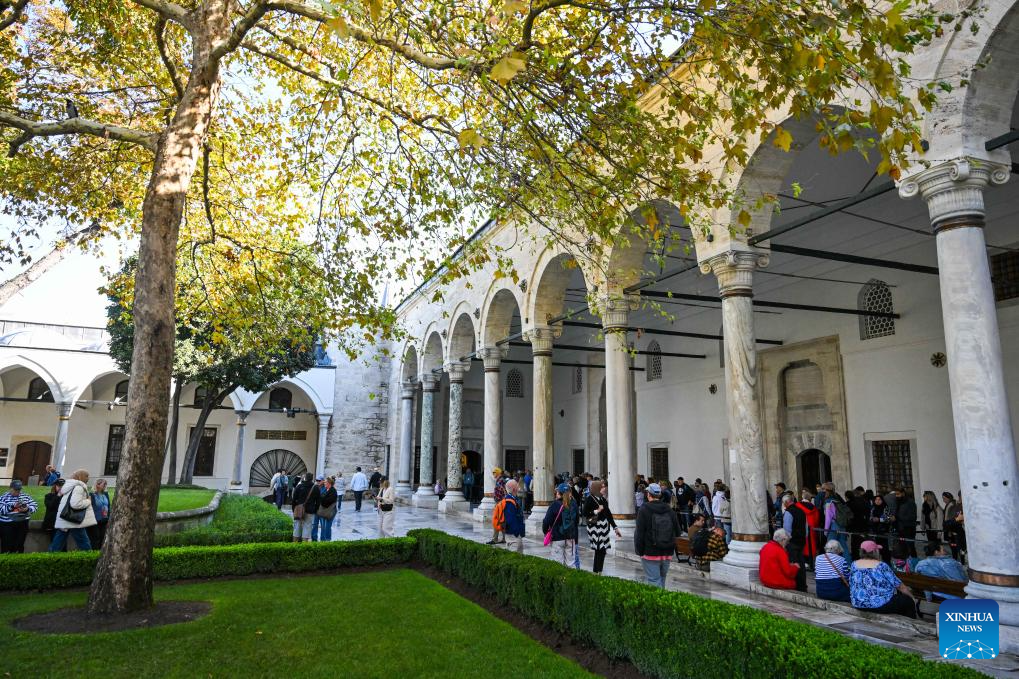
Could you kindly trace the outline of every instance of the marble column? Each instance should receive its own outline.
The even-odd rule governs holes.
[[[759,567],[759,552],[769,538],[766,468],[759,405],[756,390],[757,375],[755,330],[752,303],[753,271],[759,266],[766,266],[768,259],[765,253],[741,246],[745,248],[721,253],[701,263],[701,272],[713,272],[717,276],[722,305],[729,435],[729,485],[732,491],[733,539],[721,568],[713,568],[712,578],[735,585],[746,586],[756,577]]]
[[[627,334],[629,311],[636,308],[638,298],[634,296],[620,294],[607,296],[599,300],[599,310],[605,334],[606,427],[607,437],[609,500],[616,522],[635,520],[635,501],[633,491],[633,483],[637,473],[637,458],[634,437],[635,432],[634,421],[635,403],[629,367],[631,363]]]
[[[73,408],[73,404],[68,402],[62,402],[56,404],[58,419],[53,455],[54,465],[59,472],[63,473],[66,461],[68,435],[69,421]]]
[[[325,459],[329,421],[331,416],[330,414],[318,414],[318,432],[316,462],[316,476],[325,476]]]
[[[406,381],[401,383],[401,428],[400,451],[396,492],[401,495],[408,495],[412,492],[411,485],[413,442],[412,438],[413,426],[413,400],[415,395],[416,385],[413,381]]]
[[[237,417],[237,441],[235,449],[235,453],[232,477],[228,488],[229,492],[239,493],[243,493],[243,483],[242,479],[243,471],[243,455],[245,436],[246,418],[250,411],[237,410],[235,413]]]
[[[552,485],[554,458],[554,441],[552,387],[552,356],[554,339],[561,334],[561,329],[547,326],[538,326],[524,333],[523,339],[531,344],[533,361],[532,410],[532,470],[533,474],[532,487],[535,507],[548,506],[553,498]],[[542,510],[534,512],[535,515],[544,515]]]
[[[439,511],[469,511],[469,504],[463,494],[461,457],[462,449],[462,428],[463,382],[469,363],[453,362],[445,365],[444,369],[449,376],[450,385],[449,400],[447,474],[446,492],[444,497],[439,503]]]
[[[439,379],[436,375],[429,373],[419,376],[423,389],[421,405],[419,485],[413,498],[413,506],[432,508],[438,507],[438,497],[434,492],[434,472],[432,459],[434,416],[434,401],[435,395],[439,388]]]
[[[996,600],[999,605],[1003,649],[1019,650],[1019,541],[1019,473],[1002,365],[1002,354],[994,296],[984,235],[984,189],[990,184],[1002,184],[1009,180],[1009,167],[973,159],[962,158],[921,171],[902,182],[899,190],[902,197],[922,196],[927,202],[936,239],[943,319],[956,448],[966,524],[969,583],[965,589],[970,597]]]
[[[495,480],[491,471],[499,466],[502,453],[502,395],[500,371],[502,360],[509,354],[505,345],[484,347],[476,353],[483,360],[484,369],[484,463],[481,475],[483,479],[484,496],[478,508],[474,510],[475,519],[482,521],[490,520],[494,505]]]

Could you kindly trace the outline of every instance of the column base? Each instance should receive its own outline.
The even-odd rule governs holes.
[[[447,491],[442,500],[439,501],[438,506],[439,511],[443,513],[456,512],[470,512],[470,504],[464,496],[461,490],[453,490]]]
[[[714,562],[711,566],[711,580],[743,589],[749,589],[751,584],[759,582],[759,553],[765,543],[736,540],[732,540],[729,546],[729,552],[721,562]]]
[[[989,599],[997,602],[999,607],[999,626],[1001,651],[1011,653],[1019,653],[1019,588],[994,586],[976,582],[971,580],[965,588],[968,598]]]
[[[542,529],[542,523],[546,512],[543,510],[539,512],[537,511],[532,512],[531,516],[525,520],[525,535],[539,539],[543,539],[544,533]]]
[[[622,534],[622,537],[616,537],[614,531],[610,533],[610,539],[614,553],[618,555],[627,554],[635,554],[635,550],[633,537],[636,527],[636,521],[632,519],[618,519],[615,521],[619,530]]]
[[[402,497],[406,497],[410,496],[413,492],[411,484],[409,480],[405,481],[398,481],[395,487],[395,491],[398,496]]]
[[[483,523],[491,521],[495,506],[494,498],[489,495],[485,495],[478,507],[474,509],[472,513],[474,520]]]
[[[415,492],[415,495],[424,497],[428,496],[437,497],[434,492],[433,484],[420,484]]]
[[[227,492],[237,494],[242,494],[245,492],[242,484],[238,482],[238,483],[231,482],[227,488]]]
[[[433,493],[426,495],[418,493],[411,496],[411,504],[415,507],[426,509],[436,509],[439,504],[439,498]]]

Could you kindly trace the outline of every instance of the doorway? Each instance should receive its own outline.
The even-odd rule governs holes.
[[[45,471],[45,466],[50,463],[52,448],[50,444],[39,441],[29,441],[17,445],[14,467],[12,478],[20,480],[28,485],[31,477],[41,478]]]
[[[832,480],[831,460],[829,455],[818,449],[809,449],[802,452],[797,458],[798,474],[800,481],[800,488],[806,487],[813,493],[816,486]]]

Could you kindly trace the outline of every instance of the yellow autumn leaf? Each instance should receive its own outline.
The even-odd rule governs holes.
[[[775,137],[773,141],[773,145],[787,152],[790,150],[793,139],[792,134],[780,126],[777,126],[775,132]]]
[[[381,0],[368,0],[368,3],[370,15],[373,21],[377,22],[381,18],[382,10],[382,4]]]
[[[752,216],[745,210],[741,210],[737,218],[739,224],[744,227],[748,227],[752,220]]]
[[[468,128],[459,133],[457,138],[461,148],[468,148],[479,149],[487,145],[487,140],[483,137],[474,129]]]
[[[503,10],[505,14],[510,15],[516,13],[520,13],[522,14],[526,12],[528,7],[527,3],[520,0],[504,0]]]
[[[343,17],[337,17],[325,23],[327,29],[339,36],[341,38],[345,38],[349,36],[349,29],[345,20]]]
[[[511,80],[520,72],[526,68],[526,57],[523,53],[516,51],[512,51],[505,55],[493,68],[490,74],[491,78],[503,85],[506,85]]]

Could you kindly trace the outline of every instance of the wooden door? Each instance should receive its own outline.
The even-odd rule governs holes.
[[[28,441],[18,445],[16,451],[13,478],[21,480],[23,483],[27,483],[30,477],[35,476],[42,478],[45,473],[45,466],[50,463],[52,448],[50,444],[39,441]]]

